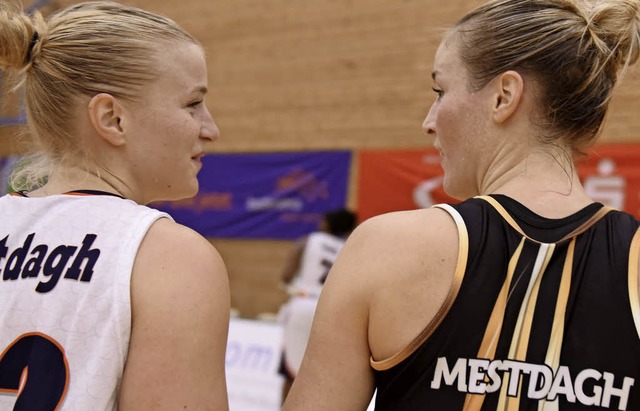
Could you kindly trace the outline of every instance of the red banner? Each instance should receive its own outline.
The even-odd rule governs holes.
[[[359,220],[363,221],[373,216],[388,212],[430,207],[431,205],[443,202],[455,202],[455,200],[445,194],[442,185],[443,170],[440,165],[439,153],[433,148],[423,150],[363,150],[359,152],[359,166],[358,205],[357,209]]]
[[[442,202],[456,203],[456,201],[444,193],[442,186],[443,171],[440,165],[440,158],[436,149],[415,149],[413,150],[363,150],[359,152],[358,213],[360,222],[379,214],[395,211],[423,208]],[[640,216],[640,143],[619,145],[600,145],[590,150],[587,157],[578,163],[578,173],[590,197],[599,202]]]
[[[578,173],[588,195],[593,199],[611,207],[629,212],[638,218],[640,214],[640,144],[621,144],[619,145],[600,145],[591,150],[587,158],[578,163]]]

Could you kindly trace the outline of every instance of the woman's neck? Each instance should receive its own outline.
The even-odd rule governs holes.
[[[594,202],[587,195],[580,181],[573,163],[569,155],[559,150],[555,152],[545,152],[539,151],[531,153],[521,160],[509,165],[507,161],[498,166],[490,169],[483,181],[482,194],[504,194],[518,201],[539,215],[550,218],[560,218],[571,214]]]
[[[92,190],[101,191],[118,195],[136,201],[126,183],[113,174],[105,171],[93,173],[81,168],[73,167],[64,167],[53,170],[49,176],[46,184],[36,189],[28,194],[32,197],[39,197],[64,193],[76,190]]]

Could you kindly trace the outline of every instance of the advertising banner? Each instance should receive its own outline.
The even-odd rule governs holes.
[[[0,157],[0,195],[2,195],[12,191],[9,183],[9,179],[10,175],[19,159],[19,156],[9,156],[5,157]]]
[[[199,174],[200,190],[196,197],[180,201],[156,203],[152,206],[169,213],[178,222],[192,228],[206,237],[257,239],[296,239],[316,230],[324,213],[346,207],[351,157],[351,151],[318,151],[312,152],[231,154],[209,154],[202,159],[203,167]]]
[[[632,213],[636,218],[640,218],[640,144],[611,144],[609,145],[599,145],[593,148],[585,159],[578,161],[578,173],[588,195],[594,200],[617,209]]]
[[[359,220],[363,221],[376,215],[394,211],[409,210],[420,208],[427,208],[435,204],[445,202],[452,203],[456,201],[445,193],[442,187],[443,170],[440,165],[439,153],[434,149],[416,149],[412,150],[364,150],[359,152],[359,179],[357,207]]]
[[[283,329],[279,323],[237,318],[232,318],[230,322],[227,347],[225,357],[227,386],[230,411],[280,411],[282,402],[283,376],[278,373],[281,360],[283,339]]]
[[[387,212],[425,208],[437,203],[444,202],[453,203],[458,202],[446,195],[442,187],[443,170],[440,165],[440,158],[436,149],[416,149],[412,150],[364,150],[359,153],[359,165],[358,210],[360,221]],[[640,218],[640,144],[611,144],[596,146],[588,151],[587,156],[577,162],[577,171],[588,195],[596,201],[630,213]]]

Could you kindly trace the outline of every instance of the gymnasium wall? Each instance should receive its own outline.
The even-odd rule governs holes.
[[[203,43],[208,55],[210,91],[207,103],[223,134],[213,150],[217,152],[257,152],[329,149],[390,148],[423,148],[432,143],[421,131],[421,123],[433,99],[430,77],[433,56],[443,30],[480,1],[456,0],[444,2],[436,0],[195,0],[132,0],[123,2],[168,15],[192,32]],[[279,277],[292,246],[291,242],[211,240],[226,261],[230,277],[233,304],[243,315],[252,316],[262,312],[275,312],[286,297],[278,287]],[[636,115],[640,99],[640,71],[631,70],[617,93],[602,141],[612,142],[634,141],[640,139],[640,116]],[[14,151],[16,128],[3,126],[0,130],[0,155]],[[349,204],[354,207],[357,182],[353,173]],[[57,0],[49,6],[62,7],[75,1]]]

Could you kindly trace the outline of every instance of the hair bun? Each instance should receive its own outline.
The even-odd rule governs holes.
[[[612,69],[616,70],[636,62],[640,54],[640,0],[605,0],[593,3],[589,15],[588,26],[593,35],[597,37],[597,41],[606,46],[605,52]]]
[[[42,34],[46,27],[46,24],[40,13],[36,11],[29,16],[20,10],[14,10],[10,9],[6,7],[0,7],[0,38],[0,68],[7,69],[21,70],[32,62],[34,57],[39,53]]]

